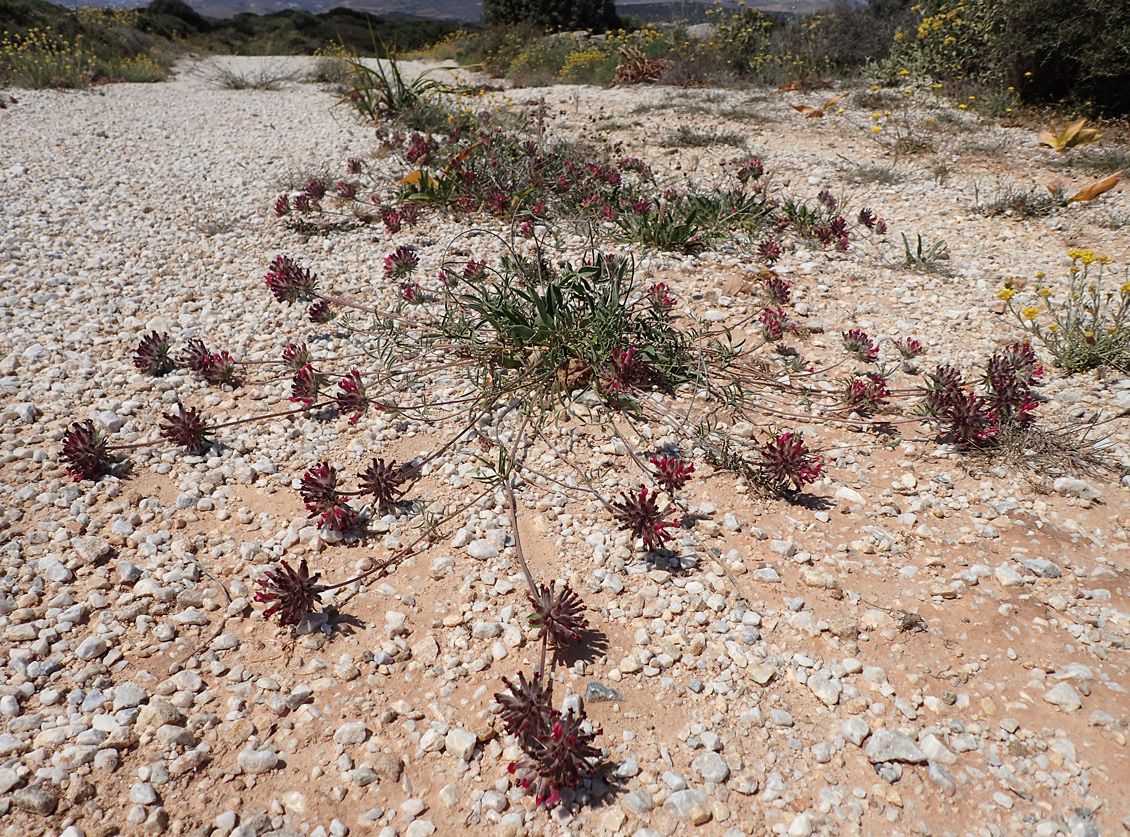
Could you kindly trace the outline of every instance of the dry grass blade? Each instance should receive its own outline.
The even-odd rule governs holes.
[[[661,75],[673,66],[673,62],[668,59],[652,58],[644,54],[643,50],[638,47],[621,46],[619,50],[622,59],[616,67],[613,84],[624,84],[652,83],[658,81]]]

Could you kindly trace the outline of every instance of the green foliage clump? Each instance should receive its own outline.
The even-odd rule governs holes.
[[[929,0],[921,4],[917,24],[896,34],[889,67],[953,83],[970,83],[993,89],[1015,88],[1022,101],[1037,103],[1069,99],[1120,112],[1130,111],[1130,9],[1120,0],[1089,0],[1079,3],[1062,0],[1015,0],[1006,4],[988,0]]]
[[[28,88],[81,88],[91,84],[118,81],[145,82],[162,80],[167,74],[170,57],[160,50],[156,42],[138,28],[137,11],[80,7],[72,11],[46,3],[20,3],[0,14],[0,21],[8,20],[6,31],[0,39],[0,82]]]

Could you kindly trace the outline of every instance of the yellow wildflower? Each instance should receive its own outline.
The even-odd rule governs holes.
[[[1052,295],[1052,289],[1047,287],[1043,287],[1038,290],[1039,295],[1046,299]]]
[[[999,299],[1006,301],[1010,301],[1015,295],[1016,291],[1010,288],[1004,288],[997,292],[996,297]]]
[[[1039,310],[1034,306],[1030,305],[1021,310],[1021,314],[1024,318],[1030,321],[1035,320],[1039,314]]]
[[[1044,271],[1040,270],[1038,270],[1035,274],[1035,278],[1038,280],[1043,279],[1046,275]]]
[[[1049,333],[1053,333],[1057,331],[1059,327],[1055,322],[1048,325],[1047,330]]]
[[[1109,255],[1100,255],[1095,258],[1101,265],[1105,265],[1110,264],[1112,260]]]
[[[872,129],[873,133],[876,133],[881,131],[882,130],[881,126],[875,125]]]
[[[1130,295],[1130,282],[1125,282],[1120,286],[1120,290],[1122,295]]]

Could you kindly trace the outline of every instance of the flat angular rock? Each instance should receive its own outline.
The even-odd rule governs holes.
[[[664,809],[682,821],[690,822],[696,825],[700,825],[710,820],[712,816],[709,796],[701,789],[687,789],[674,792],[669,795],[664,803]]]
[[[277,754],[269,750],[258,750],[248,749],[240,752],[238,759],[239,766],[247,773],[257,774],[266,772],[275,768],[279,762]]]
[[[1047,702],[1058,707],[1067,712],[1078,710],[1082,707],[1082,701],[1077,691],[1067,682],[1061,682],[1044,693],[1043,699]]]
[[[474,733],[462,728],[450,728],[445,737],[445,750],[450,755],[465,762],[470,761],[478,738]]]
[[[710,752],[697,756],[690,765],[703,781],[719,784],[726,781],[730,772],[728,765],[722,757],[716,752]]]
[[[849,718],[842,723],[841,728],[841,735],[848,741],[857,746],[861,746],[871,732],[869,724],[863,718]]]
[[[12,792],[11,801],[14,806],[24,811],[46,816],[54,813],[58,804],[58,798],[52,790],[38,785],[30,785]]]
[[[885,728],[881,728],[873,732],[864,750],[865,754],[871,763],[892,762],[922,763],[927,760],[926,755],[913,740],[903,733]]]
[[[1042,578],[1049,579],[1059,578],[1063,575],[1059,566],[1049,560],[1040,558],[1026,558],[1019,561],[1023,566],[1035,575]]]
[[[351,745],[361,744],[368,738],[369,732],[363,722],[347,722],[337,729],[334,735],[334,740],[338,743],[346,746]]]
[[[838,679],[834,678],[827,671],[820,671],[808,677],[807,684],[810,691],[828,707],[833,707],[838,703],[842,692],[842,684]]]
[[[589,702],[624,701],[623,695],[616,690],[598,681],[590,681],[587,686],[584,695],[584,700]]]

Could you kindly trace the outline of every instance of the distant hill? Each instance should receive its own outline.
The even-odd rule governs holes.
[[[135,24],[119,33],[131,44],[153,44],[154,37],[173,40],[192,49],[211,52],[228,52],[246,55],[294,55],[311,54],[329,44],[343,44],[362,55],[383,54],[382,45],[402,51],[410,51],[435,43],[458,28],[455,22],[415,15],[379,16],[332,4],[336,7],[322,13],[293,8],[258,15],[243,8],[225,17],[214,17],[180,0],[154,0],[139,10]],[[84,29],[73,9],[41,0],[0,0],[0,31],[22,33],[33,27],[48,29],[66,37],[73,37]],[[115,3],[123,8],[137,4]]]
[[[481,17],[482,0],[190,0],[189,5],[203,16],[216,19],[230,18],[243,13],[266,15],[283,11],[303,11],[320,14],[339,8],[346,8],[386,18],[409,18],[467,22],[478,22]],[[672,0],[665,2],[650,0],[617,0],[617,11],[652,21],[688,20],[697,23],[705,19],[704,11],[711,3],[688,0]],[[749,0],[746,5],[768,11],[797,14],[811,12],[831,5],[832,0]],[[68,0],[67,6],[84,5],[134,7],[141,5],[137,0]],[[726,5],[737,5],[736,0],[732,0]]]

